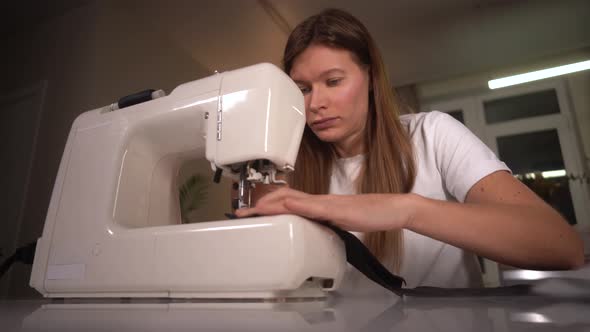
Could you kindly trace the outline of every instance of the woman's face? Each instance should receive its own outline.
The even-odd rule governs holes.
[[[369,76],[368,69],[356,62],[352,53],[346,50],[315,44],[310,46],[297,57],[293,63],[290,75],[301,90],[305,98],[306,120],[308,125],[319,139],[326,142],[333,143],[340,157],[349,157],[363,152],[363,140],[368,111],[369,89]]]

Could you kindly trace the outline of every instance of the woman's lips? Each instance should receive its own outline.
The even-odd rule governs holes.
[[[317,130],[321,130],[329,128],[335,125],[335,124],[338,119],[337,117],[332,117],[330,118],[326,118],[312,122],[312,128]]]

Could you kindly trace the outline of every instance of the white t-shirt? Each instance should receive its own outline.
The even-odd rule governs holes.
[[[499,170],[510,171],[506,165],[497,158],[493,152],[462,124],[447,114],[434,111],[433,112],[403,115],[400,119],[410,135],[414,151],[417,169],[415,183],[412,192],[432,199],[463,202],[470,188],[483,177]],[[475,255],[451,245],[429,238],[408,230],[403,230],[403,259],[399,275],[407,281],[406,287],[427,286],[450,287],[476,287],[482,285],[481,272]],[[337,160],[333,168],[330,185],[330,194],[355,194],[354,179],[358,176],[364,156],[359,155]],[[371,288],[374,284],[350,266],[342,287],[349,291]],[[392,262],[383,262],[391,270]],[[355,233],[360,239],[365,236],[361,233]]]

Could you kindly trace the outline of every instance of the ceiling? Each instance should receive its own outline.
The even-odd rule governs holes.
[[[349,11],[363,21],[375,38],[383,53],[393,84],[397,86],[447,78],[525,63],[571,51],[590,47],[590,1],[586,0],[399,0],[392,1],[324,0],[252,0],[184,1],[176,0],[173,7],[163,7],[161,1],[142,1],[139,7],[154,26],[163,31],[178,45],[191,54],[194,60],[211,70],[226,70],[263,61],[279,64],[289,30],[307,17],[329,7],[338,7]]]
[[[590,0],[584,0],[315,0],[128,0],[114,3],[157,30],[186,52],[198,63],[211,71],[222,71],[265,61],[279,65],[282,53],[289,31],[301,21],[325,8],[334,7],[345,9],[363,21],[381,48],[392,81],[395,86],[445,79],[533,62],[541,59],[574,51],[590,49]],[[35,16],[65,10],[90,1],[57,0],[53,5],[35,11]],[[17,8],[12,11],[14,17],[23,17]]]

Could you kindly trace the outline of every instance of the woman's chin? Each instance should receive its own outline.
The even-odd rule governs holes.
[[[329,130],[314,131],[315,134],[321,141],[329,143],[334,143],[339,141],[343,138],[335,131],[334,131],[327,129]]]

